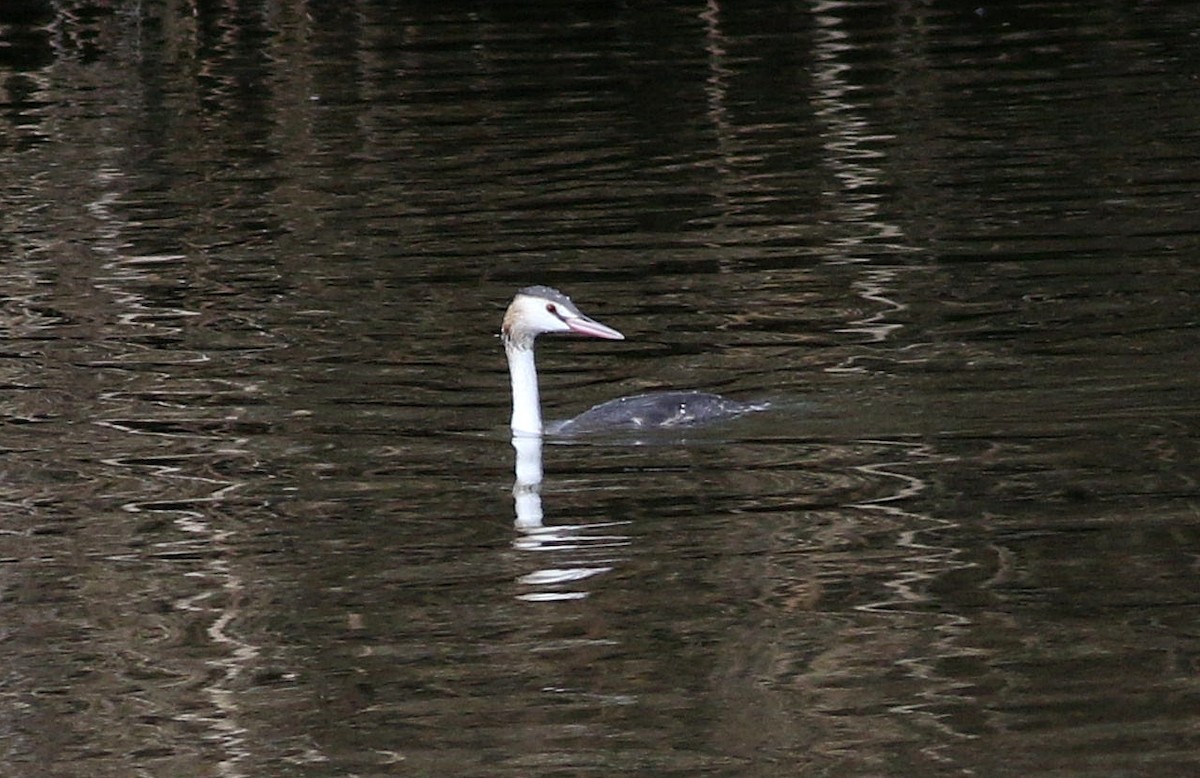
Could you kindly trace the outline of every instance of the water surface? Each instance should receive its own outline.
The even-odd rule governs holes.
[[[979,6],[975,4],[661,4],[648,8],[241,4],[225,7],[83,2],[0,11],[1,474],[2,773],[14,775],[1037,775],[1185,775],[1198,767],[1197,437],[1197,13],[1188,4]],[[773,403],[773,411],[665,438],[604,436],[520,450],[507,435],[507,375],[496,331],[511,293],[530,283],[554,284],[629,339],[620,343],[545,338],[538,348],[546,416],[561,419],[618,394],[693,387]]]

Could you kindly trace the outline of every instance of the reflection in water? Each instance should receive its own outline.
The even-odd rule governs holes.
[[[550,565],[521,576],[518,582],[535,590],[518,595],[519,599],[530,601],[549,601],[581,599],[587,596],[587,591],[567,589],[569,585],[610,571],[621,559],[611,556],[615,550],[627,546],[632,542],[627,536],[612,533],[629,522],[603,522],[581,525],[545,524],[541,492],[543,476],[542,457],[543,443],[540,435],[515,435],[511,441],[516,454],[515,477],[513,492],[516,514],[515,527],[521,535],[513,541],[513,547],[520,551],[538,553],[543,557],[529,557],[539,564]]]
[[[852,230],[831,240],[826,248],[825,261],[835,264],[853,264],[862,268],[851,286],[866,303],[866,313],[836,331],[865,335],[868,344],[881,344],[903,326],[892,317],[906,309],[895,290],[903,272],[911,272],[912,264],[900,265],[891,257],[916,251],[899,225],[887,220],[884,208],[886,143],[896,141],[893,134],[877,129],[867,117],[863,94],[849,80],[854,70],[851,63],[859,45],[845,27],[850,6],[840,2],[819,3],[813,18],[818,28],[814,44],[813,73],[818,121],[824,129],[822,143],[823,161],[837,185],[824,192],[838,218]],[[862,370],[863,355],[859,353],[842,364],[828,368],[832,372]]]
[[[812,76],[815,86],[813,101],[822,131],[823,163],[832,175],[837,187],[823,193],[832,200],[833,212],[848,232],[831,240],[825,247],[827,262],[864,262],[883,251],[898,252],[911,251],[899,226],[885,218],[885,175],[882,166],[888,157],[883,145],[896,139],[893,134],[876,129],[866,115],[865,95],[849,80],[855,67],[852,63],[861,45],[845,28],[851,5],[841,2],[819,2],[813,18],[816,28],[813,50]]]
[[[75,361],[47,367],[68,371],[62,387],[89,393],[62,416],[80,420],[98,432],[90,436],[65,433],[54,442],[76,460],[85,494],[95,488],[94,505],[107,520],[89,530],[103,569],[83,569],[76,574],[80,584],[125,575],[145,580],[172,618],[163,620],[135,612],[114,614],[132,635],[146,634],[146,642],[112,646],[118,655],[133,659],[132,666],[111,666],[111,682],[137,684],[142,673],[180,679],[169,687],[149,689],[143,694],[143,713],[195,733],[222,776],[247,774],[238,764],[248,756],[239,691],[261,651],[238,625],[249,593],[236,565],[237,532],[218,521],[246,482],[232,474],[252,455],[237,436],[255,427],[243,426],[235,401],[254,393],[252,380],[192,378],[186,370],[207,365],[213,358],[205,349],[186,346],[188,328],[205,314],[188,306],[163,280],[187,270],[184,255],[138,254],[130,250],[128,236],[136,230],[118,205],[131,185],[115,160],[120,147],[100,144],[81,205],[88,229],[86,248],[65,246],[57,234],[29,249],[33,255],[63,256],[60,271],[88,293],[76,298],[69,286],[58,291],[62,317],[54,330],[69,344],[71,330],[85,322],[98,341],[76,357],[55,353],[52,358]],[[44,180],[50,198],[70,182]],[[121,547],[121,527],[135,526],[128,547]],[[30,296],[30,305],[45,305],[42,293]]]
[[[896,577],[886,583],[887,588],[897,598],[865,604],[863,609],[892,609],[929,601],[928,582],[956,566],[957,549],[926,543],[923,539],[934,533],[953,529],[955,525],[948,521],[939,521],[924,513],[915,513],[909,508],[929,486],[923,478],[905,472],[906,468],[919,467],[922,462],[946,462],[945,458],[939,456],[926,445],[892,441],[863,441],[880,449],[881,453],[890,450],[902,450],[907,456],[903,461],[883,461],[860,465],[855,469],[875,479],[885,479],[897,486],[891,493],[852,504],[846,507],[878,516],[878,521],[896,527],[896,545],[904,554],[910,567],[899,569]]]
[[[0,3],[0,321],[6,337],[0,359],[0,524],[6,762],[23,774],[414,774],[933,775],[1110,772],[1192,775],[1197,745],[1196,245],[1195,5],[1040,3],[1020,14],[951,4],[672,4],[479,5],[468,13],[436,4],[72,3]],[[666,332],[621,352],[567,359],[551,380],[581,400],[682,385],[801,399],[807,410],[748,420],[725,438],[654,449],[606,445],[551,449],[544,496],[540,440],[514,440],[516,527],[510,525],[508,442],[487,435],[503,415],[502,370],[489,361],[493,299],[542,279],[611,300],[634,331]]]

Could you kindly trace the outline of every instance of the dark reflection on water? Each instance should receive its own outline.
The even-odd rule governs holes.
[[[1197,205],[1196,12],[1188,5],[779,4],[441,8],[361,3],[208,5],[79,3],[0,7],[0,453],[0,607],[5,775],[189,774],[710,775],[1188,774],[1197,762]],[[507,437],[507,379],[495,331],[513,288],[534,282],[558,285],[631,338],[619,344],[546,339],[538,351],[547,416],[564,417],[609,397],[668,386],[774,401],[776,410],[675,439],[599,439],[522,451]]]

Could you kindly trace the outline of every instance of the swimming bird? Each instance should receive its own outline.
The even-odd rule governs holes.
[[[590,337],[621,341],[625,337],[618,331],[583,314],[566,295],[548,286],[529,286],[518,291],[505,313],[501,333],[508,361],[512,391],[511,429],[514,435],[537,436],[544,433],[534,352],[535,339],[541,334],[568,332]],[[696,391],[667,391],[623,397],[599,404],[571,419],[551,425],[548,432],[559,435],[572,435],[609,430],[634,430],[671,428],[697,425],[765,408],[764,404],[741,403],[715,394]]]

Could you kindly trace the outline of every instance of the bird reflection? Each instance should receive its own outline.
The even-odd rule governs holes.
[[[537,562],[546,565],[519,577],[518,583],[530,588],[517,597],[527,601],[556,601],[582,599],[588,596],[588,592],[577,585],[581,582],[610,571],[622,559],[614,554],[616,549],[630,545],[631,539],[615,530],[629,522],[601,522],[586,524],[545,525],[541,489],[543,478],[542,455],[543,439],[539,436],[518,436],[511,438],[516,453],[515,478],[513,493],[516,516],[514,526],[518,533],[512,544],[517,551],[548,554]]]

